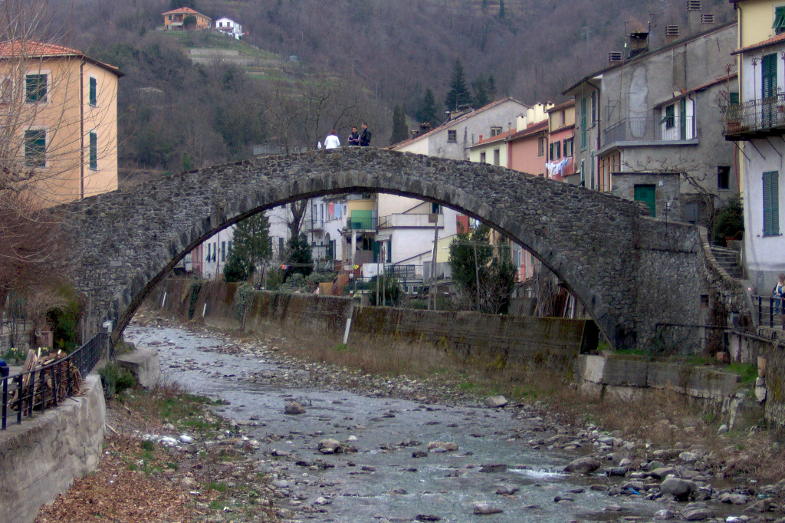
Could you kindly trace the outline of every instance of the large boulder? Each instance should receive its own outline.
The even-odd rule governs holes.
[[[691,481],[673,477],[669,477],[664,480],[660,486],[660,491],[665,495],[670,495],[679,501],[687,501],[697,488],[695,483]]]
[[[597,470],[601,466],[601,462],[596,458],[589,456],[578,458],[569,463],[563,470],[566,472],[581,474],[588,474]]]

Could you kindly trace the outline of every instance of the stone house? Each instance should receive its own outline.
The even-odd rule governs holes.
[[[195,21],[193,30],[209,30],[212,25],[212,19],[209,17],[195,10],[188,7],[183,7],[176,9],[167,11],[161,14],[164,18],[164,31],[182,31],[186,29],[185,22],[188,17],[192,17]]]
[[[627,58],[614,57],[614,62],[604,69],[583,78],[563,92],[575,98],[576,114],[574,154],[577,174],[575,181],[592,189],[611,192],[645,202],[653,216],[669,215],[675,220],[707,224],[713,219],[713,211],[740,193],[732,146],[723,139],[720,109],[723,99],[727,98],[735,76],[735,68],[729,55],[736,45],[736,23],[713,27],[690,37],[672,41],[657,49],[648,50],[648,32],[630,33],[631,51]],[[679,189],[675,198],[664,198],[664,179],[676,179],[668,174],[677,174]]]

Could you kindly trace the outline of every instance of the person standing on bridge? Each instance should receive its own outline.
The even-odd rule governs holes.
[[[360,146],[369,146],[371,141],[372,135],[371,131],[368,128],[367,122],[362,122],[362,130],[360,134],[360,140],[359,142]]]
[[[352,126],[351,131],[351,133],[348,138],[348,145],[351,146],[359,146],[360,144],[360,135],[356,126]]]
[[[340,147],[340,141],[336,133],[336,129],[332,129],[330,133],[325,139],[324,144],[324,148],[328,150],[338,148]]]

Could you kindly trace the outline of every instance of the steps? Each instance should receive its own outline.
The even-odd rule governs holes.
[[[719,265],[732,277],[736,279],[741,279],[743,276],[742,269],[739,263],[739,252],[736,250],[712,245],[711,250]]]

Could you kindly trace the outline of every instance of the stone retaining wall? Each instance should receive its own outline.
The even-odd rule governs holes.
[[[349,298],[298,294],[284,294],[260,291],[253,293],[243,314],[243,307],[238,306],[239,295],[236,284],[206,283],[184,279],[171,279],[164,282],[147,301],[148,306],[160,308],[184,320],[202,321],[207,325],[220,328],[241,328],[247,332],[262,332],[271,327],[290,333],[292,337],[300,335],[318,336],[328,343],[336,344],[342,341],[348,318],[352,318],[349,344],[360,335],[364,339],[385,338],[386,340],[434,347],[466,363],[481,363],[503,368],[508,365],[545,367],[562,372],[571,372],[578,353],[596,348],[598,336],[597,328],[592,321],[493,315],[470,312],[438,311],[354,306]],[[190,300],[194,300],[196,307],[189,307]]]
[[[40,506],[53,501],[57,495],[69,488],[73,480],[81,477],[95,469],[101,456],[106,416],[104,399],[100,378],[96,375],[89,375],[85,381],[83,395],[68,399],[55,409],[49,410],[31,419],[25,419],[21,425],[10,425],[6,431],[0,431],[0,514],[0,520],[22,523],[34,521]]]

